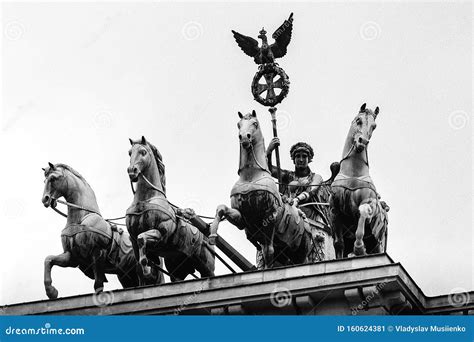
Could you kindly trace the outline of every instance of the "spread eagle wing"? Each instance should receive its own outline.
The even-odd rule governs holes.
[[[252,38],[241,34],[233,30],[232,31],[233,35],[236,41],[239,46],[247,55],[251,57],[255,57],[259,52],[260,50],[258,45],[258,41]]]
[[[273,33],[272,38],[275,39],[275,43],[270,46],[270,47],[275,58],[279,58],[284,56],[287,51],[287,47],[291,39],[293,22],[293,13],[291,13],[288,19],[284,21],[284,23]]]

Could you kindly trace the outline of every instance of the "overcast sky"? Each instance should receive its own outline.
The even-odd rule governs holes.
[[[291,80],[290,94],[278,108],[282,166],[292,168],[288,148],[297,141],[306,141],[314,147],[316,155],[310,168],[328,178],[330,164],[340,159],[349,124],[364,101],[370,108],[381,107],[369,150],[370,173],[384,200],[390,205],[387,254],[402,264],[426,295],[446,294],[455,289],[473,290],[472,177],[472,98],[471,3],[332,3],[231,3],[149,3],[3,4],[2,27],[2,117],[0,134],[2,147],[0,215],[0,241],[1,281],[0,304],[45,299],[42,264],[46,255],[62,253],[60,234],[66,220],[41,204],[44,176],[41,168],[49,162],[68,164],[80,172],[93,188],[104,217],[122,216],[133,199],[127,175],[129,139],[144,135],[162,151],[166,168],[168,199],[182,207],[192,207],[203,215],[213,215],[218,204],[229,204],[230,189],[237,179],[238,153],[237,111],[257,110],[267,144],[272,135],[269,111],[253,100],[249,86],[258,66],[235,45],[230,29],[256,37],[263,25],[270,34],[294,11],[294,31],[287,55],[279,61]],[[76,269],[65,269],[53,268],[53,282],[62,296],[93,292],[93,282]],[[219,232],[252,262],[256,251],[246,240],[244,232],[224,223]],[[121,287],[115,277],[110,275],[106,290]],[[218,275],[229,272],[216,260]]]

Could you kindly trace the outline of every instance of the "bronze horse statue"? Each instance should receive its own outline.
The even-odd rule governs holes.
[[[379,112],[379,106],[373,111],[363,104],[351,124],[344,146],[339,174],[335,178],[331,186],[330,205],[335,233],[335,244],[336,258],[340,259],[348,256],[381,253],[386,251],[387,229],[388,219],[387,214],[389,207],[380,198],[369,174],[368,151],[368,145],[376,125],[375,121]]]
[[[45,183],[42,201],[45,207],[55,207],[59,198],[63,196],[67,203],[68,207],[66,227],[62,230],[61,237],[64,253],[55,256],[51,255],[46,258],[44,264],[44,283],[47,296],[51,299],[57,298],[59,291],[52,285],[51,270],[54,265],[65,267],[78,267],[85,275],[94,280],[94,288],[96,292],[103,290],[103,284],[107,281],[105,273],[116,274],[122,286],[126,288],[138,286],[139,282],[137,272],[139,268],[133,253],[129,235],[108,222],[101,216],[94,192],[85,179],[76,171],[66,164],[49,164],[48,168],[43,168],[45,177]]]
[[[312,250],[313,246],[309,225],[301,211],[288,203],[284,203],[278,190],[278,186],[272,177],[268,168],[263,137],[255,110],[251,113],[244,115],[238,112],[240,120],[238,124],[240,145],[239,178],[231,190],[231,208],[221,204],[217,208],[215,218],[211,225],[211,243],[216,241],[218,225],[221,220],[226,219],[241,230],[245,230],[248,240],[263,252],[263,268],[272,268],[275,260],[282,265],[308,263],[308,257]]]
[[[130,158],[130,164],[127,171],[131,182],[136,184],[136,189],[133,201],[126,213],[126,225],[131,236],[134,250],[145,277],[150,275],[150,260],[156,263],[160,262],[160,257],[164,258],[165,264],[170,276],[171,281],[183,280],[197,269],[202,277],[214,276],[215,260],[214,246],[209,245],[207,237],[185,219],[178,216],[177,211],[171,206],[166,197],[165,169],[161,155],[155,146],[143,138],[137,141],[129,140],[132,146],[129,152]]]

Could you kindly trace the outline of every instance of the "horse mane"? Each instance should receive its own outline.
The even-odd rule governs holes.
[[[90,186],[83,176],[81,174],[71,167],[69,165],[61,163],[57,163],[59,164],[55,164],[55,168],[60,167],[67,170],[73,174],[75,176],[81,180],[88,186],[90,187]]]
[[[165,167],[161,153],[158,150],[154,145],[147,141],[147,145],[151,150],[153,153],[153,155],[157,164],[160,175],[160,179],[163,191],[166,193],[166,184]]]

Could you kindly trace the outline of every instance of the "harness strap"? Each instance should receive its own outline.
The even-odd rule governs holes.
[[[378,193],[374,185],[370,176],[369,175],[358,177],[350,177],[343,174],[339,173],[336,178],[331,185],[331,187],[338,187],[353,191],[358,189],[362,189],[367,188],[373,191],[378,195]]]
[[[52,199],[59,203],[69,206],[67,207],[71,207],[94,213],[102,217],[102,215],[98,212],[94,210],[78,205],[65,201],[63,201],[59,199]],[[60,214],[64,216],[65,215],[58,210],[54,210],[56,211],[60,213]],[[65,216],[66,218],[67,216],[67,215]],[[53,209],[55,209],[54,207]]]
[[[351,153],[354,149],[355,146],[354,143],[353,143],[350,150],[349,151],[340,161],[339,163],[341,163],[345,160],[348,159]],[[365,164],[369,167],[368,155],[367,146],[365,147],[366,159]]]

